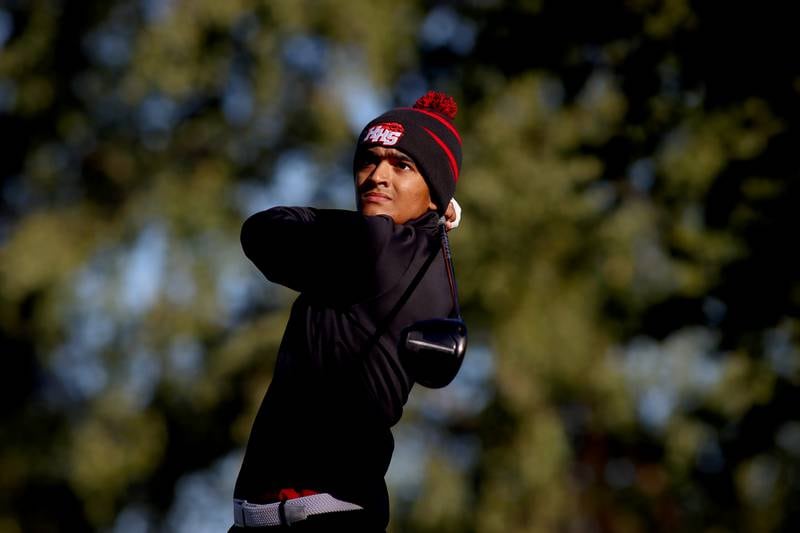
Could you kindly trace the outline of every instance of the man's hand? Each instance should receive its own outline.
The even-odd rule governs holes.
[[[457,202],[454,197],[450,202],[446,211],[444,215],[445,219],[445,225],[447,232],[455,228],[460,224],[461,216],[461,207]]]

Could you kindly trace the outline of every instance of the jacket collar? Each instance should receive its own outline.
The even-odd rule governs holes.
[[[416,230],[432,233],[437,232],[440,215],[434,211],[429,211],[417,218],[406,222],[406,225],[412,225]]]

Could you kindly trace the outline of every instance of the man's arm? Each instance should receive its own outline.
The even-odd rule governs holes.
[[[377,259],[393,233],[393,222],[386,216],[367,217],[352,211],[291,207],[276,207],[253,215],[242,225],[241,240],[244,253],[270,281],[284,285],[296,291],[353,298],[366,294],[374,288],[375,280],[374,273]]]

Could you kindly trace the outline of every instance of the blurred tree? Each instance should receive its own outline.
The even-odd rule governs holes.
[[[410,102],[430,86],[449,91],[462,106],[457,119],[465,141],[465,176],[458,189],[466,220],[453,237],[463,303],[474,338],[468,364],[491,363],[465,369],[456,384],[442,391],[415,390],[404,427],[420,426],[437,448],[411,501],[397,501],[392,527],[396,531],[794,531],[800,524],[800,423],[795,406],[800,398],[800,263],[790,251],[798,222],[798,99],[800,64],[786,56],[798,46],[787,6],[717,5],[682,0],[485,2],[285,1],[12,1],[0,6],[0,176],[0,323],[2,418],[0,438],[0,531],[125,530],[125,518],[138,509],[153,528],[170,529],[170,514],[181,508],[181,483],[242,447],[271,371],[292,293],[264,283],[240,255],[237,230],[246,214],[279,202],[349,207],[353,133],[385,106]]]
[[[516,3],[462,10],[477,26],[473,52],[449,71],[455,53],[443,49],[422,59],[432,76],[455,75],[468,101],[465,122],[471,126],[469,174],[460,192],[470,222],[461,233],[462,286],[475,321],[488,323],[497,362],[495,401],[476,423],[486,428],[476,481],[479,498],[474,521],[478,531],[674,531],[789,531],[797,527],[797,466],[796,415],[788,406],[798,390],[798,261],[785,250],[799,219],[790,205],[798,201],[797,164],[789,153],[797,141],[797,64],[779,60],[795,44],[786,12],[739,5],[721,10],[680,1],[583,3],[573,2]],[[498,411],[512,420],[514,429],[496,433]]]

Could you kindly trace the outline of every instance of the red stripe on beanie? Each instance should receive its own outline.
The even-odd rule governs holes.
[[[448,158],[450,165],[450,167],[454,177],[454,181],[457,182],[459,177],[458,172],[458,167],[454,156],[452,152],[446,144],[434,133],[426,127],[422,126],[422,130],[423,128],[445,152]]]
[[[403,109],[407,109],[411,110],[425,114],[434,118],[440,122],[444,125],[453,133],[457,140],[460,146],[463,143],[458,132],[453,125],[446,119],[437,113],[418,108],[400,108]]]

